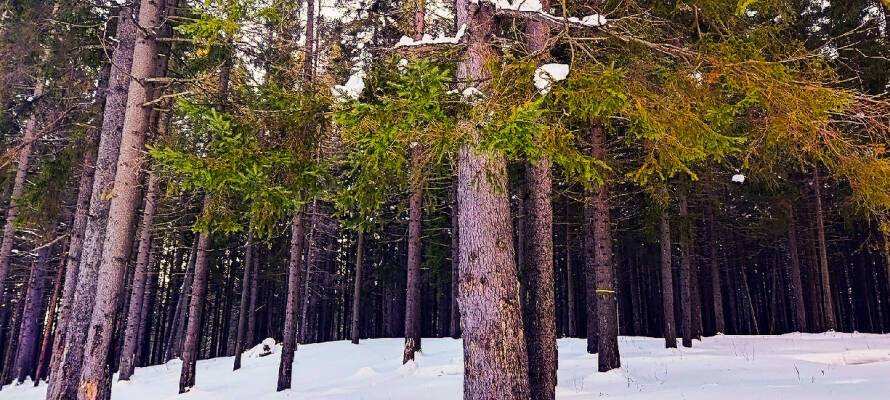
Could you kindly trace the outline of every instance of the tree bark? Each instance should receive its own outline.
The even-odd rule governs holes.
[[[37,363],[37,368],[34,377],[34,383],[35,387],[39,385],[40,381],[45,377],[51,355],[51,348],[54,328],[56,317],[57,305],[62,294],[63,278],[65,276],[66,258],[62,255],[54,280],[52,293],[45,313],[43,332]],[[63,244],[62,248],[67,247]]]
[[[168,361],[181,355],[183,331],[187,320],[187,310],[191,293],[192,284],[194,276],[194,267],[197,256],[198,237],[195,235],[191,248],[188,263],[185,268],[185,273],[180,290],[179,295],[173,315],[173,321],[166,340],[166,348],[164,360]]]
[[[721,281],[721,270],[719,262],[718,232],[713,209],[709,209],[709,226],[710,230],[709,234],[710,244],[709,242],[710,256],[710,272],[712,295],[712,306],[714,310],[714,323],[715,333],[723,333],[726,331],[723,305]]]
[[[604,372],[620,367],[620,358],[617,339],[618,333],[617,289],[612,252],[611,222],[610,215],[609,189],[607,184],[602,184],[595,190],[592,207],[593,209],[594,261],[596,265],[596,296],[598,324],[598,347],[599,371]],[[595,123],[591,128],[591,150],[592,156],[602,161],[606,161],[607,155],[605,140],[605,132],[603,126]]]
[[[80,217],[86,219],[82,237],[73,236],[69,246],[68,259],[63,297],[50,371],[50,377],[47,393],[47,400],[73,400],[76,396],[81,370],[88,325],[95,299],[99,262],[105,235],[111,191],[115,176],[130,82],[130,75],[136,38],[136,28],[130,7],[123,7],[120,12],[116,35],[119,43],[111,58],[111,69],[105,103],[94,174],[90,192],[88,212]],[[75,227],[78,221],[75,213]]]
[[[20,321],[19,336],[13,370],[13,378],[20,384],[24,382],[28,376],[34,377],[34,373],[36,369],[36,351],[40,332],[39,327],[39,321],[43,313],[47,270],[47,266],[53,245],[44,245],[37,249],[35,258],[32,264],[30,272],[27,291],[24,299],[25,303]]]
[[[565,266],[566,270],[566,301],[568,318],[567,323],[567,332],[569,337],[577,337],[577,332],[575,304],[574,269],[572,258],[572,243],[570,217],[570,204],[567,197],[565,203],[565,252],[566,262]]]
[[[413,188],[409,200],[409,213],[407,250],[406,308],[404,332],[405,338],[403,357],[403,364],[414,359],[414,353],[421,350],[421,282],[422,242],[423,192],[422,184],[420,180],[421,168],[421,146],[416,142],[410,150],[411,154],[412,169],[414,177]],[[422,36],[422,15],[420,31],[414,36],[418,37]]]
[[[17,159],[17,168],[10,197],[9,205],[6,211],[6,217],[0,244],[0,308],[5,313],[6,304],[5,295],[5,288],[9,270],[11,254],[15,240],[15,230],[20,198],[22,194],[30,165],[30,158],[37,133],[38,111],[33,110],[25,123],[21,147],[18,152]],[[44,89],[44,79],[37,79],[33,93],[33,98],[37,99],[43,95]],[[0,318],[0,332],[5,331],[5,318]]]
[[[187,393],[195,384],[196,361],[199,355],[199,348],[201,339],[200,335],[203,318],[204,305],[207,291],[207,280],[209,272],[207,253],[209,234],[201,231],[198,235],[198,242],[192,286],[192,295],[189,303],[188,318],[182,352],[182,368],[179,385],[179,393]]]
[[[457,183],[455,179],[453,186],[452,194],[451,225],[451,295],[450,324],[449,328],[451,337],[455,339],[459,338],[461,334],[460,329],[460,313],[458,305],[459,281],[459,228],[457,196]]]
[[[153,228],[158,192],[158,179],[156,173],[150,172],[148,180],[143,209],[143,214],[136,261],[127,317],[124,342],[119,367],[119,380],[127,381],[134,372],[135,364],[136,348],[139,341],[139,328],[141,321],[144,295],[147,282],[147,272],[153,234]]]
[[[297,331],[299,306],[301,301],[299,297],[302,284],[301,278],[303,246],[304,242],[304,228],[302,212],[297,211],[293,217],[291,224],[292,233],[290,251],[290,258],[288,270],[288,279],[287,298],[284,327],[282,335],[283,339],[282,353],[278,376],[277,391],[282,391],[291,388],[292,373],[294,354],[297,348]]]
[[[666,348],[677,348],[677,343],[674,307],[674,289],[672,259],[672,247],[670,222],[667,210],[663,210],[660,215],[659,232],[660,236],[661,266],[660,272],[662,292],[663,333]]]
[[[826,330],[836,330],[837,326],[834,308],[834,302],[830,282],[830,276],[827,251],[827,244],[825,236],[823,208],[821,194],[821,181],[818,170],[815,170],[813,174],[813,180],[817,235],[817,240],[819,255],[819,271],[821,278],[821,288],[823,304],[823,328]]]
[[[586,349],[588,354],[596,354],[599,350],[598,338],[599,334],[597,311],[597,291],[596,274],[595,251],[596,246],[593,231],[595,216],[595,211],[593,207],[593,193],[588,190],[585,194],[583,211],[584,219],[582,228],[583,232],[585,290],[586,304],[585,310],[586,314]]]
[[[362,273],[363,269],[364,233],[359,230],[356,245],[356,261],[354,281],[354,287],[352,307],[351,334],[351,340],[353,344],[358,344],[360,339],[361,305],[361,295],[363,283]]]
[[[241,364],[242,354],[247,343],[246,337],[248,320],[247,314],[253,310],[248,310],[249,306],[249,295],[253,273],[251,268],[254,268],[253,257],[254,250],[253,247],[253,238],[252,227],[249,228],[247,243],[244,248],[245,258],[243,276],[241,282],[241,293],[239,307],[239,314],[235,347],[234,363],[233,370],[237,370],[241,368]]]

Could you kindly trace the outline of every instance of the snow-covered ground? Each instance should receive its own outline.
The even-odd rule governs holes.
[[[623,368],[607,373],[596,373],[596,357],[586,354],[584,340],[564,339],[559,341],[559,369],[557,395],[559,399],[589,399],[780,400],[862,400],[890,398],[890,335],[830,334],[792,334],[780,336],[723,336],[706,339],[691,349],[665,350],[661,339],[626,337],[620,339]],[[113,384],[114,400],[180,399],[184,400],[345,399],[410,399],[431,400],[460,399],[462,389],[462,353],[460,341],[449,339],[423,339],[424,350],[414,365],[401,366],[401,339],[364,340],[358,347],[346,341],[300,346],[294,368],[294,390],[276,393],[275,388],[279,358],[277,353],[266,357],[247,357],[240,371],[231,372],[232,358],[220,358],[198,362],[197,387],[190,394],[176,397],[180,364],[177,360],[165,365],[137,369],[133,381]],[[0,400],[43,400],[46,386],[35,388],[29,384],[0,390]]]

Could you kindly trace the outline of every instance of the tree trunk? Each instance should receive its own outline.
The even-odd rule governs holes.
[[[819,257],[819,272],[821,276],[821,288],[823,304],[823,328],[826,330],[836,330],[837,326],[834,308],[834,302],[830,284],[830,277],[827,250],[827,244],[825,236],[823,208],[821,194],[821,181],[818,170],[815,170],[813,176],[813,182],[815,202],[815,211]]]
[[[575,303],[575,297],[574,276],[572,258],[572,243],[570,217],[570,204],[567,197],[565,203],[565,252],[566,262],[565,266],[566,280],[566,301],[568,318],[567,323],[567,332],[569,337],[576,337],[577,333]]]
[[[127,317],[124,343],[120,359],[119,380],[128,380],[134,371],[135,365],[136,347],[140,340],[138,336],[142,315],[143,301],[147,280],[147,272],[154,227],[153,226],[158,193],[158,179],[156,173],[152,172],[149,175],[143,208],[143,214],[136,261]]]
[[[239,314],[235,347],[234,363],[233,370],[237,370],[241,368],[241,364],[242,354],[247,344],[246,336],[247,332],[247,324],[248,320],[247,315],[252,310],[248,310],[249,306],[249,295],[253,273],[251,268],[254,268],[253,255],[254,251],[253,246],[253,238],[252,227],[249,228],[247,243],[244,248],[245,255],[243,276],[241,282],[241,293],[239,307]]]
[[[209,273],[207,253],[209,234],[205,232],[200,232],[198,238],[197,255],[195,260],[194,275],[192,286],[192,295],[189,303],[188,318],[182,352],[182,368],[179,385],[179,393],[186,393],[195,385],[195,371],[201,339],[200,335],[203,318],[204,305],[206,298],[208,273]]]
[[[25,124],[21,147],[18,151],[17,160],[17,168],[10,197],[9,205],[6,211],[6,217],[0,244],[0,308],[5,313],[6,304],[5,295],[5,287],[10,265],[10,259],[15,239],[16,218],[18,213],[19,201],[24,189],[25,181],[30,165],[30,158],[37,133],[38,111],[33,109]],[[43,95],[44,89],[43,79],[37,79],[33,93],[33,98],[37,99]],[[5,318],[0,318],[0,332],[4,332],[7,327],[3,326]]]
[[[173,314],[173,321],[166,342],[166,353],[164,359],[168,361],[181,355],[183,331],[187,320],[187,310],[191,293],[192,284],[194,277],[194,267],[197,256],[198,237],[195,235],[191,248],[189,257],[179,294],[175,310]]]
[[[726,332],[723,304],[721,281],[721,270],[719,262],[718,231],[714,215],[714,209],[709,209],[709,226],[710,230],[709,234],[710,244],[709,242],[710,256],[710,272],[712,296],[712,305],[714,312],[714,322],[715,334]]]
[[[593,193],[588,190],[585,194],[583,211],[584,219],[582,227],[583,233],[585,290],[586,304],[586,335],[587,353],[592,354],[596,354],[599,350],[598,337],[599,333],[597,313],[597,285],[596,281],[595,244],[593,228],[594,228],[595,212],[593,206]]]
[[[459,228],[457,196],[457,185],[455,180],[453,186],[452,195],[451,216],[451,295],[450,324],[449,328],[451,337],[455,339],[459,338],[461,334],[460,329],[460,313],[458,305],[459,281]],[[890,266],[887,270],[890,271]]]
[[[596,297],[598,324],[598,347],[599,371],[604,372],[620,367],[620,358],[617,339],[618,333],[616,280],[612,248],[609,195],[609,187],[604,183],[595,190],[592,206],[593,210],[594,259],[595,265]],[[604,127],[595,123],[591,128],[591,152],[593,157],[605,162],[607,157]]]
[[[62,256],[54,279],[53,290],[45,314],[43,332],[37,363],[37,367],[34,378],[34,383],[35,387],[39,385],[41,379],[45,378],[51,355],[51,347],[53,335],[54,322],[56,321],[56,312],[60,297],[62,295],[63,279],[65,275],[66,262],[66,258]],[[63,249],[67,246],[63,245]]]
[[[692,314],[693,310],[692,297],[693,293],[692,289],[691,234],[691,225],[688,210],[688,203],[685,188],[681,188],[678,195],[679,209],[679,214],[681,219],[680,234],[681,261],[680,268],[680,297],[681,321],[680,325],[682,337],[682,345],[685,347],[692,347],[693,327]]]
[[[102,255],[99,267],[99,278],[94,307],[85,344],[83,364],[77,400],[92,400],[102,398],[104,391],[100,390],[110,377],[105,369],[113,333],[113,326],[120,302],[118,298],[121,292],[131,248],[140,189],[139,185],[145,151],[144,146],[151,109],[147,104],[150,86],[146,80],[155,74],[155,59],[157,55],[157,47],[152,32],[160,26],[162,10],[160,2],[143,0],[140,4],[138,23],[144,30],[138,30],[131,71],[131,77],[116,174],[114,179],[113,194],[109,208],[105,239],[102,246]]]
[[[670,221],[666,210],[662,210],[660,217],[659,230],[660,237],[661,265],[660,273],[662,290],[663,335],[665,339],[665,344],[666,348],[676,348],[676,321],[674,313],[674,290],[672,260],[672,247]]]
[[[785,206],[788,218],[788,250],[791,261],[788,272],[792,311],[792,329],[796,331],[803,332],[807,332],[805,304],[804,303],[800,261],[798,248],[797,229],[796,218],[794,213],[794,209],[790,202],[786,202]]]
[[[421,162],[422,152],[420,144],[414,144],[410,150],[414,184],[409,200],[409,213],[407,251],[406,308],[404,332],[405,338],[403,357],[403,364],[414,359],[414,352],[421,350],[421,281],[422,243],[423,191],[421,179],[422,169]],[[417,38],[421,37],[423,32],[422,28],[423,20],[421,15],[419,32],[415,34]]]
[[[82,215],[75,214],[75,228],[78,216],[86,219],[82,237],[72,237],[69,247],[65,284],[56,337],[54,341],[49,383],[47,391],[47,400],[73,400],[76,396],[82,365],[87,329],[95,299],[99,260],[105,235],[111,191],[115,176],[130,82],[130,74],[136,37],[136,26],[133,21],[131,8],[123,7],[120,12],[116,36],[119,41],[111,60],[111,70],[106,96],[94,174],[90,192],[88,211]]]
[[[304,233],[303,214],[298,210],[293,217],[291,225],[292,233],[290,252],[290,260],[288,270],[288,285],[284,327],[282,335],[283,339],[282,352],[278,378],[277,391],[282,391],[291,388],[292,373],[294,354],[297,348],[297,337],[298,313],[301,300],[299,296],[302,284],[301,279],[303,244],[304,246]]]
[[[24,300],[25,304],[20,320],[19,337],[13,369],[13,378],[20,384],[24,382],[28,376],[34,377],[34,373],[36,369],[36,351],[40,332],[39,327],[40,318],[43,314],[47,268],[48,262],[53,245],[44,245],[37,249],[37,253],[31,267],[28,284],[28,288]]]
[[[364,232],[359,231],[356,246],[356,261],[354,281],[354,287],[352,309],[351,332],[351,339],[353,344],[358,344],[360,339],[361,305],[361,295],[363,283],[362,275],[363,271]]]

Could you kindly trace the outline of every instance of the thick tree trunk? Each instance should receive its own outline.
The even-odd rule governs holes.
[[[604,183],[596,189],[593,198],[593,217],[594,253],[596,289],[596,296],[598,324],[598,347],[599,371],[604,372],[620,367],[620,360],[617,337],[618,331],[617,289],[612,252],[611,221],[610,216],[609,187]],[[602,125],[594,124],[591,128],[591,150],[592,156],[602,161],[606,161],[607,155],[605,140],[605,132]]]
[[[555,286],[553,244],[552,178],[550,160],[545,157],[535,160],[528,160],[525,176],[527,198],[525,202],[526,226],[528,241],[525,267],[526,288],[525,321],[525,334],[528,356],[529,388],[533,399],[550,400],[555,399],[557,360]],[[526,42],[529,53],[535,54],[545,51],[550,35],[549,28],[544,22],[528,21],[526,29]],[[549,9],[549,0],[544,0],[540,2],[544,10]]]
[[[294,354],[297,348],[297,331],[299,306],[301,301],[299,297],[302,284],[301,278],[303,246],[304,242],[304,233],[303,214],[298,211],[293,217],[291,224],[292,233],[290,251],[290,257],[288,273],[287,300],[285,314],[282,352],[277,385],[277,392],[291,388],[292,373]]]
[[[685,189],[680,189],[678,194],[679,212],[681,221],[680,232],[681,263],[679,276],[681,321],[680,325],[682,337],[682,346],[691,348],[693,335],[693,322],[692,318],[693,306],[692,297],[693,293],[692,288],[692,268],[691,255],[692,251],[691,238],[691,225],[688,210],[688,203]]]
[[[791,298],[792,320],[792,329],[796,331],[803,332],[807,332],[805,305],[803,295],[803,289],[801,275],[801,269],[798,246],[796,218],[793,207],[790,202],[785,204],[788,220],[788,250],[791,261],[789,267],[788,273],[790,294]]]
[[[505,161],[503,157],[474,149],[471,142],[460,147],[458,155],[458,214],[460,238],[459,285],[459,299],[464,346],[464,398],[468,400],[487,399],[528,399],[530,395],[528,379],[528,361],[523,330],[517,267],[514,253]],[[479,81],[486,78],[484,63],[493,54],[489,41],[494,24],[494,8],[490,3],[469,4],[469,14],[462,19],[460,10],[458,25],[468,24],[469,37],[467,50],[458,66],[458,78],[462,81]],[[466,120],[461,124],[466,132],[476,133]],[[479,141],[478,136],[470,140]]]
[[[151,109],[147,105],[150,86],[146,80],[155,74],[155,61],[157,50],[154,34],[160,26],[162,10],[160,2],[144,0],[140,3],[138,22],[142,30],[137,31],[137,40],[134,49],[129,92],[112,198],[109,208],[105,239],[103,244],[95,302],[87,336],[80,382],[78,389],[78,400],[92,400],[104,397],[102,389],[110,377],[105,369],[113,333],[113,327],[120,303],[119,298],[123,286],[127,263],[131,249],[140,190],[140,178],[145,152],[144,145]]]
[[[12,374],[14,379],[21,385],[30,375],[33,379],[36,368],[36,351],[40,332],[39,327],[40,318],[43,314],[43,310],[45,298],[47,267],[53,245],[44,245],[36,250],[36,255],[31,267],[28,284],[28,288],[24,300],[25,304],[21,316],[15,361]]]
[[[817,232],[817,240],[819,255],[819,271],[821,278],[821,282],[823,321],[823,328],[826,330],[833,330],[837,329],[836,317],[835,316],[833,295],[831,289],[829,268],[827,250],[827,242],[825,237],[824,220],[821,192],[821,180],[817,169],[813,175],[813,180],[816,224]]]
[[[670,221],[667,211],[663,210],[660,216],[659,230],[660,238],[661,264],[660,273],[662,293],[663,335],[665,339],[665,344],[666,348],[677,348],[676,325],[676,321],[674,311],[674,289],[672,259],[672,247]]]
[[[88,212],[81,217],[86,218],[82,237],[72,237],[69,247],[65,286],[50,371],[50,377],[47,393],[47,400],[71,400],[75,398],[81,371],[87,329],[95,299],[98,271],[110,203],[109,195],[114,181],[121,142],[121,137],[130,83],[130,74],[136,37],[136,26],[131,16],[132,11],[128,6],[120,10],[117,31],[118,45],[113,54],[111,62],[111,70],[106,96],[94,175],[90,193]]]
[[[363,270],[364,233],[359,230],[356,245],[356,254],[353,298],[352,307],[351,334],[351,340],[353,344],[358,344],[361,336],[360,328],[361,318],[361,297],[363,282],[362,274]]]
[[[405,338],[403,357],[403,364],[414,359],[414,352],[421,350],[421,267],[423,201],[423,182],[420,181],[422,151],[419,142],[411,148],[412,169],[414,176],[413,188],[409,200],[409,213],[407,249],[406,308],[404,332]],[[420,31],[414,36],[418,37],[422,36],[422,15]]]
[[[709,246],[710,253],[709,255],[712,302],[714,317],[714,325],[715,333],[723,333],[726,331],[723,304],[721,281],[721,270],[719,262],[718,232],[713,209],[709,209],[709,237],[710,241]]]
[[[244,248],[245,255],[243,276],[241,282],[241,293],[239,307],[239,313],[235,347],[234,363],[233,370],[237,370],[241,368],[242,354],[247,344],[247,325],[248,321],[247,314],[252,311],[248,309],[250,300],[249,296],[252,285],[252,269],[254,268],[253,255],[254,252],[252,227],[249,229],[247,242]]]
[[[140,339],[138,335],[142,316],[143,301],[147,280],[147,272],[154,227],[153,228],[158,192],[158,179],[155,173],[151,172],[148,179],[146,192],[144,197],[143,214],[136,261],[127,317],[124,342],[119,367],[119,380],[128,380],[134,371],[135,365],[136,348]]]
[[[35,109],[25,123],[21,147],[18,151],[17,160],[17,167],[10,197],[9,205],[6,211],[6,217],[0,244],[0,306],[1,312],[6,313],[5,287],[10,265],[10,260],[15,239],[16,218],[18,213],[19,201],[24,189],[25,181],[30,165],[30,158],[37,133],[38,113]],[[44,83],[42,79],[38,79],[33,92],[33,98],[37,99],[43,95],[44,89]],[[4,318],[0,318],[0,332],[5,331]]]
[[[198,242],[192,287],[192,295],[189,303],[188,318],[182,352],[182,368],[179,385],[179,393],[187,393],[195,384],[196,361],[199,355],[201,338],[200,336],[207,290],[207,282],[209,271],[207,253],[209,234],[201,231],[198,236]]]

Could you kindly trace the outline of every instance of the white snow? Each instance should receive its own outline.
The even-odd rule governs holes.
[[[746,176],[742,174],[736,174],[732,176],[732,182],[740,183],[744,183],[746,179]]]
[[[464,89],[461,93],[461,98],[463,102],[469,103],[473,103],[483,98],[484,98],[484,94],[480,90],[475,87],[470,86]]]
[[[335,85],[331,90],[333,95],[339,100],[349,100],[347,98],[358,99],[365,87],[364,79],[365,77],[365,71],[359,70],[351,75],[344,85]]]
[[[396,47],[402,47],[426,45],[441,44],[459,44],[466,31],[466,24],[463,24],[457,31],[455,36],[441,35],[436,37],[426,34],[419,40],[414,40],[413,38],[406,36],[402,36],[395,46]]]
[[[538,89],[541,94],[545,94],[549,93],[552,83],[566,79],[569,72],[569,65],[567,64],[550,63],[542,65],[536,69],[533,78],[535,87]]]
[[[571,17],[567,18],[569,22],[579,24],[590,27],[598,27],[605,26],[609,21],[606,17],[599,14],[594,14],[586,16],[579,18],[575,17]]]
[[[790,334],[778,336],[721,336],[706,338],[689,349],[663,349],[663,338],[620,337],[622,369],[598,374],[596,357],[585,352],[586,342],[580,339],[560,339],[559,344],[559,363],[557,396],[558,400],[605,399],[638,400],[866,400],[885,398],[890,391],[890,335],[831,333],[822,334]],[[345,341],[300,346],[295,356],[293,389],[278,394],[275,390],[280,351],[261,358],[244,358],[241,371],[232,372],[232,357],[199,361],[197,368],[197,385],[189,394],[176,395],[181,364],[178,360],[162,365],[137,369],[132,381],[113,384],[113,400],[267,400],[290,399],[335,400],[406,400],[410,399],[437,400],[461,399],[463,356],[461,340],[423,338],[423,352],[418,354],[416,362],[405,366],[401,365],[403,338],[367,340],[357,346]],[[46,384],[34,388],[29,382],[19,386],[4,387],[0,397],[5,400],[44,400]]]

